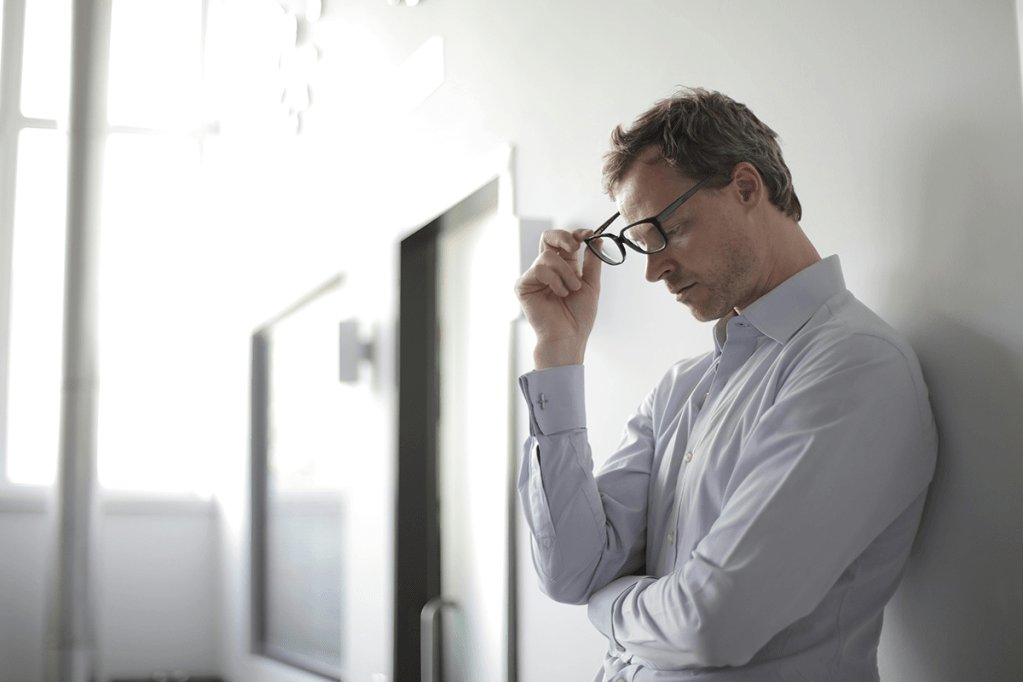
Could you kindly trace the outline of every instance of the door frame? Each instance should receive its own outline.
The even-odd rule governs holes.
[[[415,226],[400,236],[397,355],[398,398],[397,403],[397,470],[395,476],[394,651],[393,680],[420,681],[420,611],[430,600],[441,597],[441,542],[438,482],[439,353],[437,306],[437,246],[443,214],[496,180],[498,184],[497,217],[506,219],[508,225],[516,225],[512,177],[514,156],[512,146],[502,145],[457,177],[440,174],[442,186],[419,188],[425,219],[408,221]],[[516,447],[508,442],[507,528],[505,659],[506,682],[518,682],[517,513],[515,492]],[[515,435],[516,413],[509,414],[509,432]],[[508,243],[518,246],[519,236],[511,234]],[[513,378],[509,372],[509,391],[513,391]],[[511,324],[508,334],[514,334],[515,324]],[[517,264],[521,257],[511,254]]]

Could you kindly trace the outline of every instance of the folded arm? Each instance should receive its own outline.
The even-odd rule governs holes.
[[[936,438],[928,409],[922,405],[904,357],[886,341],[864,336],[847,345],[841,359],[788,381],[749,436],[729,483],[722,513],[689,557],[681,557],[678,569],[664,577],[626,576],[593,593],[589,602],[590,619],[618,650],[660,667],[742,666],[778,632],[813,611],[851,563],[925,491],[933,470]]]
[[[615,457],[613,494],[598,490],[586,433],[583,394],[583,366],[577,365],[530,373],[519,379],[524,395],[531,405],[531,439],[526,442],[518,489],[531,534],[534,563],[543,591],[558,602],[585,604],[592,593],[620,575],[640,570],[644,563],[647,490],[653,452],[649,399],[626,426],[626,435]]]

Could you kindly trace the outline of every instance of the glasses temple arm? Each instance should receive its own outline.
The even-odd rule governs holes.
[[[620,213],[616,212],[615,214],[599,227],[595,231],[593,235],[585,241],[589,241],[589,240],[594,238],[601,234],[611,223],[619,217]]]

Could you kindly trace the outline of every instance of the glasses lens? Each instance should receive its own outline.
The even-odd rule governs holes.
[[[622,233],[622,237],[630,241],[646,253],[652,253],[663,249],[666,245],[662,232],[658,229],[656,225],[650,222],[643,222],[638,224],[631,226]]]
[[[623,249],[611,238],[601,238],[599,237],[588,242],[588,245],[605,261],[612,264],[620,264],[624,259]]]

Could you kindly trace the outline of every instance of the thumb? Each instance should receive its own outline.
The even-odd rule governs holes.
[[[599,292],[600,286],[600,279],[603,262],[590,248],[584,247],[584,251],[582,273],[582,279]]]

